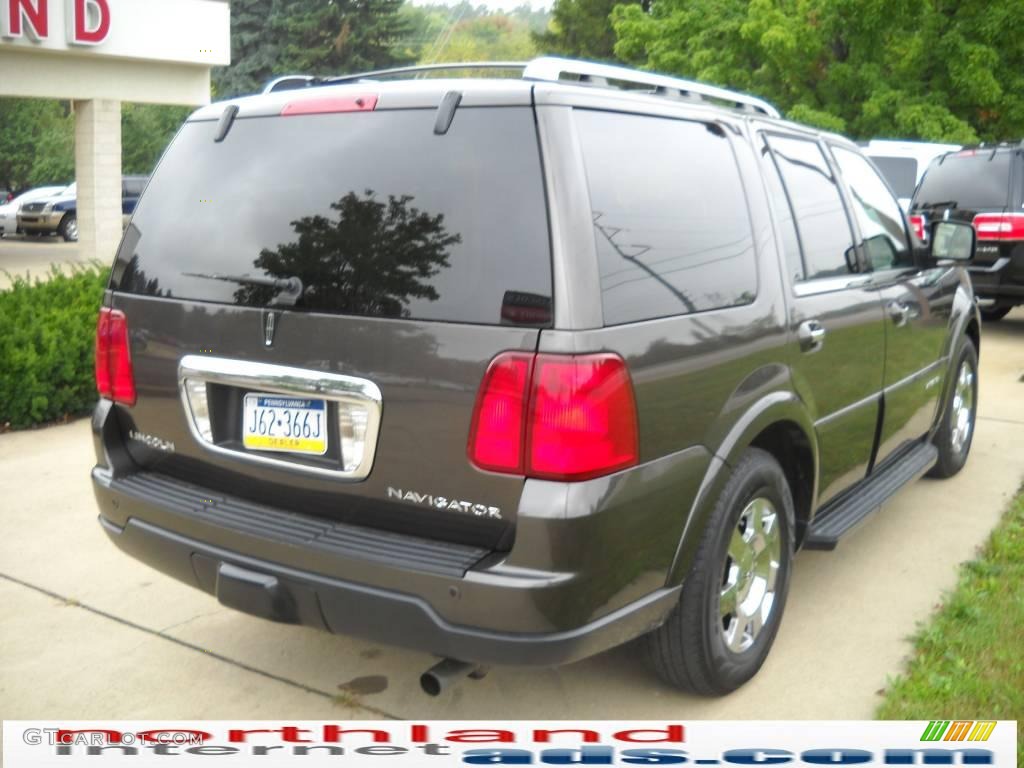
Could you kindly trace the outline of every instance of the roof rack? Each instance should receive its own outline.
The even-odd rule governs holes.
[[[263,94],[299,88],[367,81],[404,75],[416,75],[441,71],[474,70],[488,69],[501,70],[525,70],[527,62],[495,61],[472,62],[444,63],[398,67],[339,76],[318,77],[309,75],[289,75],[276,78],[267,84],[262,91]]]
[[[618,66],[554,57],[540,57],[527,62],[500,61],[447,63],[407,66],[346,75],[321,78],[305,75],[294,75],[277,78],[264,88],[263,93],[306,87],[367,81],[405,75],[418,75],[440,71],[477,70],[486,69],[522,71],[522,79],[541,82],[571,82],[607,88],[637,89],[634,86],[647,86],[651,94],[711,103],[720,102],[731,107],[776,118],[780,117],[779,111],[768,102],[750,95],[694,81]]]
[[[553,57],[540,57],[525,64],[523,79],[550,82],[556,82],[574,78],[578,82],[613,88],[612,82],[635,86],[651,86],[655,95],[667,95],[700,101],[718,101],[742,110],[755,112],[779,119],[780,114],[776,108],[762,99],[743,93],[689,80],[624,67]]]

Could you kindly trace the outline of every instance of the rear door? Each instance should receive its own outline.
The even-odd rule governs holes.
[[[281,508],[424,536],[485,546],[507,545],[523,480],[479,471],[467,461],[466,446],[477,390],[490,359],[503,350],[535,350],[540,328],[551,326],[552,289],[547,218],[534,116],[525,90],[523,106],[459,108],[446,135],[435,135],[436,109],[380,109],[369,112],[238,118],[223,141],[216,141],[217,122],[193,122],[184,127],[151,179],[122,244],[112,276],[113,306],[126,313],[138,393],[136,406],[118,409],[129,451],[139,466]],[[157,450],[151,436],[173,449]]]
[[[910,237],[900,206],[883,180],[862,155],[848,147],[832,145],[831,150],[847,187],[858,234],[858,247],[871,277],[871,285],[879,291],[885,314],[884,414],[876,462],[883,461],[908,442],[925,435],[933,422],[946,369],[943,352],[949,328],[954,295],[959,284],[958,271],[949,267],[935,267],[923,270],[915,265]]]
[[[821,146],[812,138],[772,133],[766,136],[762,163],[783,243],[789,282],[792,289],[790,329],[797,341],[792,366],[796,388],[812,412],[819,445],[819,503],[826,502],[866,475],[871,459],[880,406],[885,344],[884,316],[876,292],[862,271],[840,189]]]

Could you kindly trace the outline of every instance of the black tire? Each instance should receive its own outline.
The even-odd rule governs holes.
[[[704,695],[723,695],[737,689],[755,675],[762,665],[778,631],[789,587],[794,541],[794,509],[791,492],[782,468],[770,453],[751,447],[741,457],[726,484],[711,514],[690,570],[684,582],[680,600],[664,624],[644,637],[645,649],[655,670],[662,679],[679,689]],[[740,529],[740,520],[754,499],[767,499],[774,507],[779,549],[774,598],[760,631],[751,637],[750,646],[736,651],[728,646],[725,637],[727,627],[738,627],[739,614],[720,617],[721,600],[729,578],[742,569],[733,567],[733,560],[729,552],[734,535],[745,535],[747,528]]]
[[[982,319],[986,322],[996,322],[1004,318],[1009,313],[1012,308],[1009,304],[1003,306],[999,306],[987,308],[983,308],[979,310]]]
[[[77,242],[78,238],[77,221],[76,214],[70,213],[63,217],[58,227],[57,234],[63,238],[67,242]]]
[[[958,473],[967,461],[973,439],[976,418],[978,398],[978,355],[973,343],[969,338],[965,338],[962,344],[951,374],[953,377],[940,424],[933,441],[938,450],[939,456],[938,462],[927,474],[932,477],[947,478]],[[968,420],[966,436],[959,436],[963,426],[959,421],[962,412],[961,403],[958,399],[963,397],[965,391],[961,385],[961,374],[965,367],[971,377],[968,388],[971,400],[966,409]]]

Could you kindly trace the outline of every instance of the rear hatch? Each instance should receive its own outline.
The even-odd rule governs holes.
[[[919,217],[914,226],[926,226],[931,222],[945,218],[974,224],[978,237],[975,265],[979,267],[992,267],[1001,257],[1008,257],[1024,238],[1024,218],[1020,209],[1013,206],[1013,185],[1021,183],[1015,165],[1019,164],[1019,153],[1011,148],[993,148],[962,149],[933,161],[914,196],[911,207],[911,218]]]
[[[523,479],[479,471],[467,459],[467,440],[477,392],[489,361],[502,350],[535,350],[541,328],[551,325],[552,282],[548,226],[536,126],[527,88],[519,105],[459,107],[447,131],[437,134],[439,92],[432,109],[387,109],[387,99],[318,96],[317,115],[285,107],[284,115],[237,117],[221,141],[224,122],[205,120],[186,123],[154,173],[121,245],[112,277],[110,305],[126,315],[137,394],[135,406],[117,408],[128,451],[140,467],[285,510],[432,538],[495,548],[509,546]]]

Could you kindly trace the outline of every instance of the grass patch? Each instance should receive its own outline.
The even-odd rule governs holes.
[[[1024,489],[1017,495],[978,558],[962,566],[957,587],[945,597],[937,612],[917,631],[913,657],[905,673],[891,681],[876,715],[881,719],[1015,719],[1024,722]],[[1018,752],[1024,752],[1024,727],[1018,727]]]

